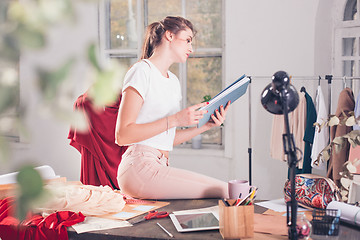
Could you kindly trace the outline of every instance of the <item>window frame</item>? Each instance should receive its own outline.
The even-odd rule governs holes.
[[[357,18],[354,20],[350,20],[344,21],[345,10],[348,0],[345,0],[341,3],[342,5],[337,15],[334,32],[334,65],[333,67],[334,71],[334,75],[339,76],[343,76],[343,61],[349,61],[353,60],[355,63],[355,70],[353,73],[353,77],[360,76],[360,15],[360,0],[357,0]],[[343,38],[355,38],[356,51],[353,56],[342,56],[343,50]],[[350,75],[346,77],[351,77]]]
[[[108,16],[110,0],[99,0],[99,20],[98,18],[99,25],[99,37],[100,53],[102,61],[107,61],[112,57],[133,57],[138,59],[141,54],[142,41],[138,41],[137,49],[110,49],[109,46],[109,16]],[[225,7],[225,0],[220,0],[222,7],[221,18],[222,16],[222,45],[218,48],[196,48],[194,52],[189,58],[210,57],[221,57],[222,69],[221,79],[222,79],[221,85],[223,89],[226,83],[225,78],[225,26],[225,19],[224,15]],[[144,32],[147,25],[147,0],[136,0],[137,6],[135,17],[137,22],[137,29],[138,39],[143,39]],[[182,89],[183,100],[181,104],[182,109],[186,107],[187,91],[187,63],[179,63],[179,72],[178,76]],[[212,149],[219,149],[224,151],[229,134],[231,134],[229,127],[222,127],[222,137],[221,144],[209,144],[209,147],[213,145]],[[186,15],[184,7],[182,9],[182,16]],[[182,0],[182,6],[184,6],[186,0]],[[187,148],[191,146],[191,144],[184,144]]]

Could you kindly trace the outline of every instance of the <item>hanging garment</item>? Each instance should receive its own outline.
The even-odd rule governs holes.
[[[353,173],[358,174],[360,174],[360,145],[358,145],[354,147],[350,146],[349,155],[349,162],[351,162],[356,169]]]
[[[318,164],[315,164],[320,152],[329,144],[329,128],[327,127],[323,127],[319,133],[319,126],[316,126],[315,129],[314,137],[313,141],[311,157],[311,166],[316,169],[325,170],[327,166],[326,162],[321,158]],[[325,104],[324,96],[322,91],[321,86],[318,86],[317,91],[316,98],[315,102],[317,111],[317,117],[316,122],[320,124],[321,124],[326,121],[328,117],[328,113],[327,108]]]
[[[88,185],[103,186],[107,185],[114,189],[119,189],[116,177],[117,177],[117,170],[121,160],[122,154],[126,151],[127,147],[119,146],[115,143],[115,129],[119,106],[121,99],[121,94],[113,105],[100,109],[94,107],[91,100],[86,93],[80,96],[79,96],[74,105],[75,109],[83,113],[88,121],[88,131],[86,132],[71,128],[69,132],[68,139],[70,139],[70,145],[76,148],[81,154],[81,169],[80,180],[83,184]]]
[[[356,118],[359,117],[360,117],[360,93],[359,93],[356,99],[354,111],[354,114]],[[358,124],[353,126],[353,130],[360,130],[360,123]]]
[[[341,177],[339,173],[344,170],[342,168],[344,163],[348,160],[350,144],[346,140],[342,148],[338,153],[333,147],[329,161],[327,176],[333,180],[338,187],[341,187],[340,179]],[[346,114],[351,111],[354,111],[355,103],[353,93],[350,88],[346,88],[341,91],[339,96],[337,109],[335,114],[337,117],[341,117],[343,112]],[[350,132],[352,128],[345,125],[335,125],[330,128],[330,139],[331,141],[336,137],[342,136]]]
[[[360,174],[360,152],[360,146],[358,145],[354,147],[350,147],[349,156],[349,161],[353,163],[353,164],[356,168],[356,174]],[[360,117],[360,93],[359,93],[356,99],[355,104],[354,114],[356,118]],[[353,130],[360,130],[360,123],[358,124],[353,126]]]
[[[12,240],[16,239],[29,240],[45,240],[49,239],[68,240],[67,227],[68,227],[85,220],[84,216],[80,211],[78,214],[70,211],[61,211],[51,214],[44,218],[40,215],[29,212],[25,220],[21,222],[16,218],[14,216],[16,207],[15,202],[15,198],[10,197],[0,200],[0,239],[5,240]]]
[[[317,116],[315,106],[310,95],[305,91],[306,105],[306,124],[304,136],[303,138],[304,144],[303,161],[299,161],[297,169],[301,170],[297,173],[311,173],[312,169],[311,164],[311,157],[312,147],[314,136],[315,129],[314,124],[316,122]]]
[[[306,108],[306,101],[304,92],[299,92],[299,103],[295,110],[289,114],[289,123],[290,131],[294,137],[295,146],[304,152],[304,143],[303,138],[305,130]],[[285,132],[284,119],[284,115],[274,115],[272,125],[272,130],[270,146],[270,154],[272,158],[284,161],[288,160],[287,159],[284,153],[282,136]]]

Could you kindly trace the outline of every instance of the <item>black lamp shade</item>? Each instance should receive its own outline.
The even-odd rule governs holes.
[[[299,102],[299,97],[297,91],[294,86],[289,83],[290,79],[287,74],[283,71],[278,71],[280,72],[276,72],[272,78],[272,83],[268,84],[263,91],[261,95],[261,102],[264,108],[271,113],[280,115],[283,114],[283,98],[280,96],[283,94],[286,100],[289,113],[293,111],[297,106]]]

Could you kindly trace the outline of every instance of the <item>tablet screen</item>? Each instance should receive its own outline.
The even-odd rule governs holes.
[[[179,232],[184,231],[192,231],[205,230],[218,229],[219,227],[219,222],[218,220],[213,213],[209,212],[205,212],[207,213],[186,214],[176,215],[171,216],[172,221],[173,219],[174,224]]]

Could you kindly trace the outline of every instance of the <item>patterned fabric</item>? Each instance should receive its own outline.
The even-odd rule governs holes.
[[[331,179],[319,176],[312,174],[298,174],[295,178],[295,198],[300,206],[314,208],[325,209],[330,202],[334,200],[338,201],[341,199],[339,190],[335,184]],[[291,201],[291,191],[290,180],[287,180],[285,184],[284,190],[285,202]]]

